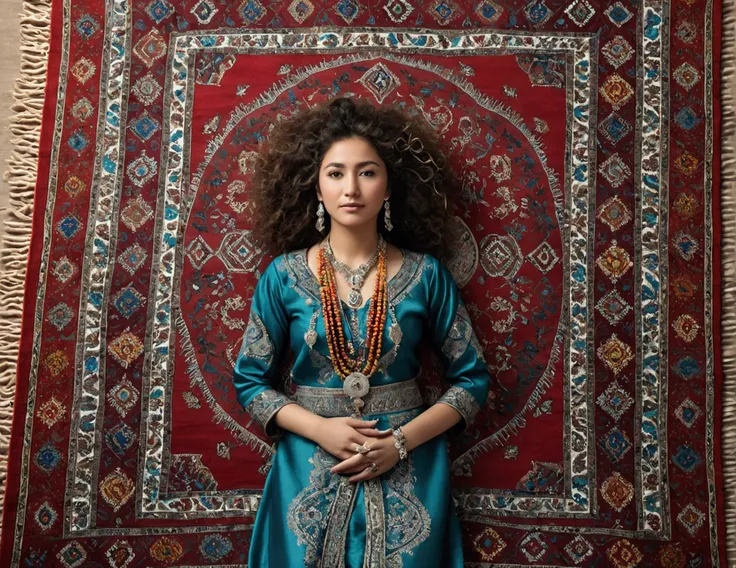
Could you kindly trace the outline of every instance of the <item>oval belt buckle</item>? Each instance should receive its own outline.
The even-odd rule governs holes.
[[[370,391],[370,385],[368,377],[362,373],[358,372],[354,372],[347,376],[343,384],[343,392],[352,399],[352,405],[355,412],[353,416],[360,417],[362,413],[362,408],[366,405],[362,399]]]

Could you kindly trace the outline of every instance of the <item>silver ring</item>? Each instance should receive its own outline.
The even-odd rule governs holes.
[[[371,449],[371,446],[366,446],[358,444],[356,444],[355,451],[356,454],[364,454],[368,453]]]
[[[378,470],[379,469],[377,465],[373,462],[369,467],[371,473],[376,473]]]

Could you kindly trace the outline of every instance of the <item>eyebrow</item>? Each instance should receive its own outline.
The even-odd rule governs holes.
[[[375,165],[380,167],[381,166],[377,163],[373,161],[369,160],[370,161],[364,161],[357,164],[357,167],[362,167],[368,165]],[[345,165],[341,163],[333,162],[331,162],[325,166],[325,169],[331,166],[339,168],[345,167]]]

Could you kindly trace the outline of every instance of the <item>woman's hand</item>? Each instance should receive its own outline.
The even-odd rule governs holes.
[[[340,460],[345,460],[356,454],[356,446],[366,444],[371,446],[371,439],[386,434],[374,428],[377,420],[367,421],[349,417],[336,417],[334,418],[326,418],[322,420],[316,430],[313,440],[329,453]]]
[[[394,438],[390,430],[381,431],[380,437],[373,442],[364,445],[370,445],[370,451],[364,454],[355,454],[330,469],[332,473],[345,474],[353,474],[348,481],[353,482],[364,481],[379,476],[394,467],[399,461],[399,451],[394,445]],[[376,467],[375,471],[370,471],[373,463]]]

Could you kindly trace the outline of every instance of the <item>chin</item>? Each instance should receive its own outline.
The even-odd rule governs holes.
[[[337,224],[343,227],[353,229],[362,228],[370,224],[377,225],[377,217],[367,217],[362,214],[353,214],[351,215],[346,215],[347,218],[333,217],[331,221],[333,224]]]

